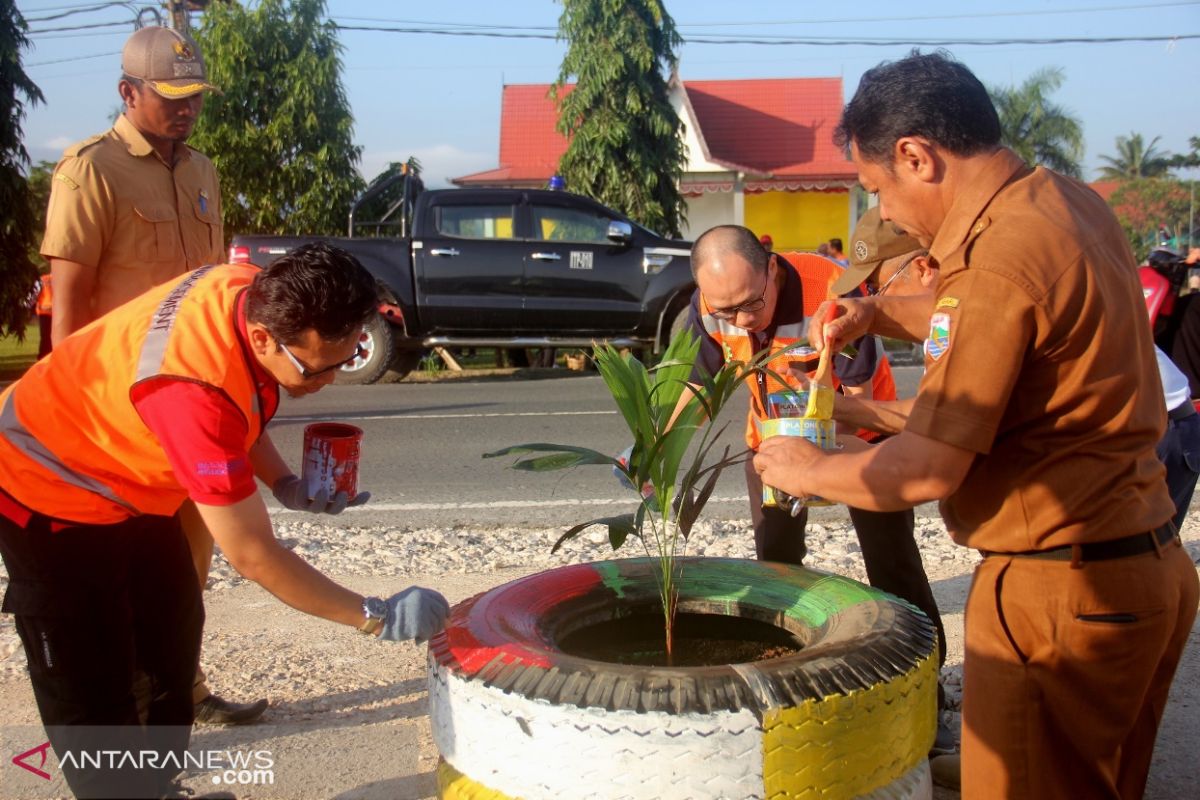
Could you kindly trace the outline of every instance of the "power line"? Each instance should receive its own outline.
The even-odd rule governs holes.
[[[37,67],[63,63],[93,59],[112,56],[116,55],[120,55],[120,51],[114,51],[112,52],[100,53],[88,55],[71,57],[31,63],[24,65],[26,67]]]
[[[110,0],[112,1],[103,3],[67,9],[60,13],[42,17],[25,17],[25,22],[41,22],[64,18],[72,15],[104,10],[111,7],[118,6],[127,6],[130,4],[124,0]]]
[[[710,35],[705,37],[686,37],[683,43],[733,45],[788,46],[857,46],[880,47],[911,46],[943,47],[948,46],[984,46],[1130,43],[1135,42],[1173,42],[1200,38],[1200,34],[1170,34],[1166,35],[1139,35],[1096,37],[1087,36],[1034,38],[1028,37],[996,38],[974,38],[868,37],[844,38],[814,37],[790,37],[783,35],[768,35],[744,37]],[[400,27],[343,25],[334,21],[334,26],[341,30],[490,38],[555,40],[559,37],[554,34],[528,33],[494,30],[472,30],[423,27]]]
[[[84,25],[58,27],[54,28],[46,28],[28,31],[30,36],[35,36],[39,34],[58,32],[88,30],[133,25],[134,19],[121,22],[95,23]]]
[[[1188,2],[1173,2],[1133,5],[1086,7],[1025,11],[975,12],[956,14],[862,18],[845,18],[763,21],[745,21],[698,23],[678,23],[677,28],[716,27],[738,27],[768,25],[785,25],[856,24],[886,22],[909,22],[1008,17],[1040,16],[1136,10],[1149,10],[1159,8],[1200,5],[1196,0]]]
[[[1103,44],[1144,42],[1173,42],[1200,38],[1200,34],[1171,34],[1163,35],[1096,37],[1011,38],[997,39],[944,38],[921,39],[917,38],[870,38],[848,39],[816,38],[808,39],[776,37],[739,38],[704,38],[692,37],[685,39],[685,43],[761,45],[774,46],[923,46],[931,47],[964,46],[1046,45],[1069,44]]]

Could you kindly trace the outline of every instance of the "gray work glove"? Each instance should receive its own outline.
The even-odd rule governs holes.
[[[414,640],[417,644],[421,644],[443,629],[449,611],[449,603],[441,594],[433,590],[420,587],[412,586],[386,599],[387,615],[378,638],[393,641]]]
[[[337,492],[331,500],[323,487],[314,497],[309,497],[306,483],[300,476],[290,475],[278,479],[272,487],[272,492],[277,501],[287,509],[299,511],[307,511],[315,513],[339,514],[349,506],[358,506],[366,503],[370,496],[370,492],[359,492],[351,502],[345,492]]]

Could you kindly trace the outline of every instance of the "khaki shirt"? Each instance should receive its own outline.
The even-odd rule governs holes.
[[[45,257],[69,260],[97,269],[92,311],[97,316],[178,275],[201,265],[224,262],[220,194],[216,171],[209,159],[185,145],[172,170],[123,114],[108,132],[68,147],[55,169],[41,254]]]
[[[906,430],[979,453],[960,488],[941,504],[948,529],[958,543],[982,550],[1016,552],[1118,538],[1156,528],[1174,515],[1155,447],[1165,428],[1165,406],[1141,290],[1129,245],[1108,206],[1087,186],[1042,168],[1031,169],[1005,148],[994,155],[967,191],[956,200],[930,248],[942,271],[925,356],[926,371]]]

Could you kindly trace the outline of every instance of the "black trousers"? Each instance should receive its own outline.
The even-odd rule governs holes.
[[[193,717],[192,692],[204,615],[200,592],[189,550],[176,517],[142,516],[111,525],[72,527],[51,532],[49,519],[36,515],[25,529],[0,516],[0,550],[11,580],[1,610],[15,615],[16,626],[27,653],[30,676],[39,712],[71,790],[78,797],[159,797],[165,793],[187,749]],[[114,768],[79,758],[79,752],[115,751],[153,751],[158,757],[126,761]],[[145,726],[140,723],[132,689],[135,669],[143,670],[151,681],[152,695]]]
[[[860,546],[869,582],[872,586],[904,599],[924,612],[936,628],[940,666],[944,664],[946,656],[946,638],[939,610],[933,595],[914,536],[915,522],[913,509],[895,512],[878,512],[849,507],[849,512]],[[757,559],[802,565],[807,552],[805,533],[808,509],[802,509],[796,517],[777,507],[762,508],[762,483],[750,460],[744,465],[755,537]],[[939,699],[943,695],[939,685]]]

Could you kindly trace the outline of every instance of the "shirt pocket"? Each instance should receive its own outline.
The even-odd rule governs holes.
[[[220,221],[215,210],[215,203],[210,196],[197,194],[192,200],[190,210],[184,212],[184,218],[182,227],[187,253],[189,268],[195,268],[210,263],[222,261],[222,248]]]
[[[136,223],[136,240],[135,247],[138,259],[154,262],[182,261],[183,252],[179,238],[178,218],[174,208],[166,205],[145,204],[134,207]]]

